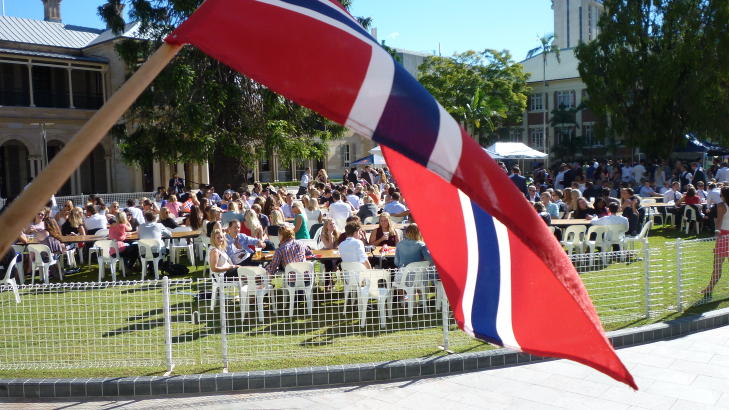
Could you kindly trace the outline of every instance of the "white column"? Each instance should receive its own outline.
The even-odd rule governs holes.
[[[111,172],[112,169],[111,164],[111,156],[107,155],[106,157],[105,155],[106,174],[106,178],[107,192],[114,192],[112,185],[112,181]]]
[[[200,183],[204,184],[208,184],[210,183],[209,172],[209,166],[208,161],[206,161],[201,164],[201,169],[202,173]]]
[[[73,95],[72,76],[72,71],[70,65],[67,69],[68,76],[69,90],[69,98],[70,108],[75,108],[74,103]]]
[[[176,172],[180,178],[186,179],[185,171],[184,167],[184,163],[182,163],[178,162],[176,165]]]
[[[260,181],[260,161],[256,161],[254,165],[253,172],[253,181],[249,181],[250,185],[251,184],[256,181]]]
[[[297,175],[296,162],[295,160],[291,160],[291,180],[297,180]]]
[[[28,159],[30,167],[30,179],[34,179],[37,174],[37,160],[35,157],[29,156],[29,159]],[[25,183],[25,180],[21,182]]]
[[[156,191],[156,188],[162,185],[161,182],[160,167],[160,163],[154,159],[152,169],[153,167],[152,173],[153,171],[153,183],[154,187],[153,187]]]
[[[278,182],[279,161],[277,152],[272,155],[271,163],[272,181],[273,182]]]
[[[35,107],[34,100],[34,90],[33,86],[32,69],[32,64],[29,62],[27,65],[28,69],[29,79],[30,101],[30,105],[31,107]]]

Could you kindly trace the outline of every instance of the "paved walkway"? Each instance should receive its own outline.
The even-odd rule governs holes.
[[[179,396],[161,399],[79,402],[57,400],[38,403],[20,402],[0,404],[0,408],[52,408],[80,409],[85,408],[197,408],[216,409],[239,408],[377,408],[446,409],[495,408],[548,409],[552,408],[587,409],[680,409],[729,408],[729,326],[675,339],[619,350],[619,354],[634,375],[641,390],[636,392],[589,368],[563,360],[435,378],[358,386],[277,392],[200,396]]]

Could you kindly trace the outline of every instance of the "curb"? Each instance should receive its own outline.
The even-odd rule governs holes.
[[[179,394],[254,391],[278,389],[320,387],[389,381],[452,374],[538,362],[552,359],[504,349],[458,354],[425,359],[410,359],[375,363],[246,372],[195,375],[107,378],[43,379],[0,379],[0,400],[7,398],[58,398],[81,397],[85,398],[152,396]],[[608,337],[615,348],[622,348],[676,337],[729,324],[729,307],[702,314],[636,328],[608,332]]]

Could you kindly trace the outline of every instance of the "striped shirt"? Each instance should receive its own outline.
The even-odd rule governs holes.
[[[279,245],[275,252],[271,263],[265,268],[270,275],[274,275],[279,267],[283,268],[288,264],[294,262],[306,262],[306,246],[296,240],[289,240]]]

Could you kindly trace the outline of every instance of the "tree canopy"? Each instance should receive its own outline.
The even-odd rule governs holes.
[[[226,182],[241,182],[244,169],[275,150],[282,160],[313,158],[321,158],[327,154],[327,142],[344,134],[344,128],[278,95],[261,85],[191,47],[185,47],[139,98],[126,115],[124,123],[115,127],[113,133],[118,140],[123,158],[128,162],[144,164],[154,159],[170,162],[204,161],[214,157],[221,167],[234,174],[225,176]],[[203,0],[129,0],[129,18],[141,22],[140,35],[148,41],[124,39],[115,48],[131,74],[161,45],[162,39],[191,14]],[[117,32],[122,31],[124,23],[120,13],[124,0],[108,0],[99,10],[99,14]],[[361,19],[367,25],[367,19]]]
[[[420,67],[419,80],[423,85],[455,119],[464,125],[482,145],[486,145],[492,141],[496,131],[507,125],[521,123],[521,116],[526,108],[528,88],[526,82],[528,76],[523,70],[522,66],[513,62],[510,54],[506,51],[486,50],[482,52],[469,51],[449,57],[427,57]]]
[[[729,3],[724,0],[604,0],[605,11],[599,21],[600,33],[596,40],[578,46],[576,50],[581,78],[586,84],[589,96],[586,106],[603,119],[599,123],[601,134],[622,136],[628,145],[637,146],[650,155],[668,155],[681,140],[684,134],[692,132],[701,137],[724,143],[729,142],[729,122],[725,121],[729,113]]]

